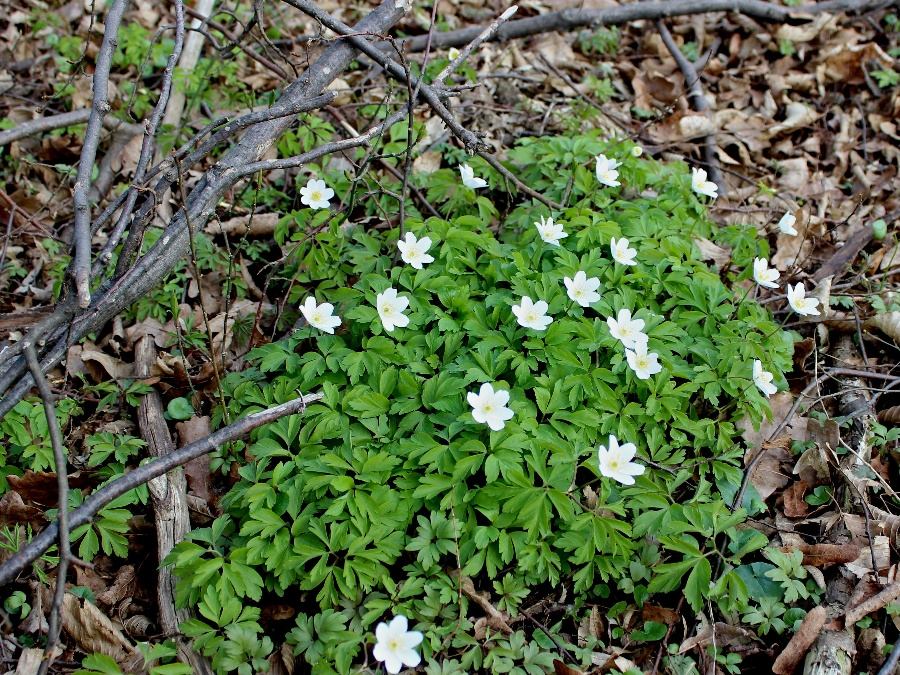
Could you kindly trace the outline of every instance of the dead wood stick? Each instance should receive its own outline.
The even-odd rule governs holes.
[[[172,568],[161,564],[177,543],[183,540],[191,530],[187,500],[185,475],[180,466],[147,482],[154,510],[159,565],[157,573],[157,599],[160,627],[166,636],[179,636],[181,623],[192,617],[189,610],[175,608],[175,582]],[[176,450],[166,422],[161,397],[155,389],[142,397],[138,411],[138,421],[142,436],[147,443],[150,454],[155,457],[165,457]],[[135,348],[135,377],[148,378],[157,356],[152,337],[146,336],[137,341]],[[208,661],[192,650],[184,640],[176,639],[180,659],[196,673],[212,673]]]
[[[58,524],[59,562],[57,568],[55,589],[48,621],[48,637],[43,659],[38,671],[38,675],[45,675],[55,657],[55,649],[59,641],[61,622],[61,612],[69,563],[71,559],[70,546],[70,531],[68,505],[69,491],[66,457],[52,393],[40,367],[34,346],[28,342],[24,350],[29,368],[35,380],[43,404],[53,451],[58,491]]]
[[[895,581],[880,592],[856,606],[847,609],[845,616],[845,621],[846,625],[850,626],[866,616],[883,608],[889,603],[900,598],[900,581]]]
[[[88,121],[91,114],[91,108],[81,108],[73,111],[36,119],[25,122],[5,131],[0,132],[0,146],[35,135],[67,126],[82,124]],[[141,133],[142,129],[139,125],[126,123],[116,118],[104,117],[103,126],[108,129],[114,131],[122,129],[129,129],[135,135]]]
[[[587,26],[604,26],[619,25],[639,20],[651,20],[720,11],[741,13],[759,20],[773,22],[806,21],[823,12],[867,12],[892,5],[897,0],[834,0],[790,7],[760,0],[648,0],[612,7],[593,9],[572,8],[508,22],[491,37],[491,41],[505,41],[537,34],[558,31],[563,32]],[[475,39],[484,27],[476,26],[434,34],[432,44],[434,48],[459,47]],[[403,46],[411,51],[423,51],[425,42],[424,36],[415,36],[402,41]]]
[[[776,659],[772,667],[772,672],[781,675],[790,675],[795,669],[819,635],[826,621],[827,613],[824,607],[820,605],[809,611],[797,631]]]
[[[90,212],[88,197],[93,169],[100,138],[103,120],[110,108],[108,98],[109,78],[113,55],[118,43],[118,29],[129,0],[116,0],[106,16],[104,35],[97,58],[93,78],[92,106],[83,143],[73,192],[74,210],[74,253],[72,266],[78,304],[82,308],[87,308],[90,304],[91,239]]]
[[[695,111],[705,113],[710,109],[709,103],[704,93],[700,77],[693,63],[684,56],[664,22],[660,19],[655,22],[663,42],[675,61],[684,77],[690,103]],[[716,184],[720,194],[726,194],[727,188],[716,155],[716,142],[714,133],[704,135],[703,144],[704,163],[709,173],[710,180]]]
[[[300,396],[292,401],[253,413],[215,432],[206,438],[193,442],[166,455],[146,463],[126,474],[108,483],[88,496],[81,506],[70,512],[68,526],[74,528],[90,523],[99,511],[113,500],[133,489],[169,472],[191,460],[209,453],[227,443],[246,435],[252,430],[288,415],[302,413],[308,405],[321,399],[323,395],[317,393]],[[56,540],[59,530],[58,523],[51,523],[27,544],[0,565],[0,587],[9,583],[31,563],[40,557]]]

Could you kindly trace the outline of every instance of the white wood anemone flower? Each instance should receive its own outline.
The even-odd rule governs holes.
[[[627,443],[620,445],[618,439],[613,435],[609,435],[608,447],[601,445],[598,449],[598,456],[600,472],[604,477],[611,478],[625,485],[633,485],[635,481],[634,477],[641,475],[645,472],[646,466],[632,461],[636,455],[636,446],[632,443]]]
[[[434,257],[426,253],[432,244],[432,240],[426,236],[418,240],[413,233],[407,232],[404,239],[396,242],[401,255],[401,259],[415,269],[419,270],[423,269],[423,265],[434,261]]]
[[[767,259],[763,258],[754,258],[753,267],[753,277],[755,282],[759,285],[767,288],[774,289],[778,288],[778,284],[776,283],[780,276],[779,270],[773,268],[769,268]]]
[[[616,262],[623,265],[630,266],[638,265],[635,259],[637,253],[636,249],[629,247],[629,240],[625,238],[617,239],[612,237],[610,245],[611,255]]]
[[[805,297],[806,291],[802,282],[798,282],[793,288],[788,283],[787,297],[790,307],[797,313],[803,316],[810,315],[819,315],[820,312],[818,308],[819,300],[813,297]]]
[[[544,331],[552,322],[554,318],[547,316],[548,304],[544,301],[540,300],[533,302],[529,296],[523,296],[520,301],[520,305],[512,305],[512,312],[516,316],[518,324],[524,327],[539,331]]]
[[[716,199],[718,195],[717,191],[718,187],[714,182],[707,180],[707,173],[705,169],[692,168],[692,189],[695,193]]]
[[[451,47],[448,51],[447,55],[448,61],[452,61],[459,57],[461,51],[456,47]]]
[[[492,431],[499,431],[503,429],[506,421],[513,417],[513,411],[507,407],[510,396],[508,391],[502,390],[495,390],[490,383],[482,384],[478,393],[472,392],[467,393],[467,400],[472,408],[472,415],[474,420],[479,423],[487,424]]]
[[[611,187],[616,187],[622,185],[618,179],[618,173],[617,169],[621,163],[602,154],[595,157],[596,165],[595,172],[598,181],[602,184]]]
[[[334,306],[330,303],[317,304],[314,296],[308,296],[300,307],[302,315],[309,325],[322,331],[329,334],[334,334],[334,329],[341,324],[341,319],[337,316],[333,314]]]
[[[772,382],[774,377],[772,373],[764,370],[761,360],[754,360],[752,375],[754,383],[767,398],[777,392],[777,388]]]
[[[478,189],[486,187],[488,184],[486,180],[482,178],[474,176],[474,170],[467,164],[460,164],[459,169],[462,181],[465,186],[474,189]]]
[[[648,341],[645,339],[636,341],[634,348],[625,350],[626,358],[628,364],[638,379],[645,380],[662,371],[662,367],[658,361],[658,354],[654,352],[648,352]]]
[[[335,195],[334,190],[327,186],[325,181],[310,178],[305,187],[300,187],[301,203],[313,209],[321,209],[330,208],[329,200]]]
[[[636,344],[640,342],[646,343],[648,337],[642,332],[645,325],[644,319],[633,319],[630,310],[624,308],[619,310],[615,319],[611,317],[607,318],[607,322],[611,335],[622,343],[626,349],[634,349]]]
[[[791,236],[797,236],[798,232],[795,227],[796,217],[790,212],[786,212],[781,218],[778,223],[778,228],[781,233]]]
[[[560,240],[569,236],[564,230],[562,224],[554,222],[553,217],[545,219],[542,215],[539,222],[534,224],[542,240],[546,243],[556,246],[560,246]]]
[[[593,303],[598,301],[601,297],[597,290],[600,286],[600,282],[599,278],[593,277],[588,278],[584,271],[577,271],[574,278],[564,277],[564,283],[566,287],[568,297],[582,307],[588,307]]]
[[[409,306],[409,299],[404,296],[398,296],[396,288],[391,287],[376,296],[376,308],[383,326],[387,332],[391,332],[397,327],[406,327],[409,323],[409,319],[404,313]]]
[[[376,643],[372,654],[376,660],[383,663],[387,672],[393,675],[399,673],[403,667],[414,668],[420,664],[421,658],[415,648],[424,640],[421,632],[408,630],[408,619],[402,615],[397,615],[389,623],[381,622],[376,626]]]

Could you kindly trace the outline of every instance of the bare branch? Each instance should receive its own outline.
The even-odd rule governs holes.
[[[67,461],[53,399],[53,395],[40,367],[34,347],[30,343],[24,348],[28,366],[35,380],[43,404],[53,450],[58,492],[58,509],[57,524],[59,551],[59,562],[56,574],[56,583],[48,623],[48,636],[43,660],[38,671],[39,675],[45,675],[53,661],[59,639],[61,623],[61,608],[65,593],[65,588],[68,566],[71,558],[68,507],[69,486],[67,476]]]
[[[814,15],[824,12],[867,12],[893,5],[897,0],[834,0],[793,7],[785,6],[761,0],[647,0],[614,7],[591,9],[571,8],[509,22],[500,28],[490,40],[503,41],[554,31],[564,32],[588,26],[606,26],[619,25],[639,20],[654,20],[679,16],[721,11],[741,13],[763,21],[778,22],[811,20]],[[473,41],[485,28],[481,26],[467,28],[435,34],[432,45],[436,48],[458,47]],[[403,46],[411,51],[424,51],[425,35],[402,39]]]
[[[509,20],[518,10],[517,5],[512,5],[479,34],[475,39],[468,43],[455,59],[451,60],[433,81],[440,83],[462,63],[466,61],[474,49],[482,43],[491,39],[505,22]]]
[[[285,416],[303,412],[308,405],[321,399],[323,395],[316,393],[301,396],[294,400],[249,415],[215,432],[209,436],[142,465],[121,477],[108,483],[87,497],[81,506],[69,513],[68,527],[75,528],[90,523],[99,511],[116,498],[139,486],[159,477],[191,460],[209,453],[221,446],[248,434],[252,430]],[[0,565],[0,587],[9,583],[53,544],[57,537],[60,528],[53,522],[17,552]]]
[[[82,108],[69,112],[36,119],[23,123],[5,131],[0,131],[0,146],[31,136],[61,128],[86,123],[91,115],[91,108]],[[115,131],[121,129],[128,129],[135,135],[141,133],[140,125],[129,124],[118,119],[105,117],[103,121],[103,127]]]
[[[90,274],[91,256],[90,211],[88,195],[103,119],[109,110],[108,95],[109,76],[113,55],[116,49],[119,26],[128,0],[116,0],[106,17],[104,36],[97,58],[93,80],[93,98],[91,111],[80,157],[74,190],[74,257],[72,265],[79,306],[86,309],[90,304]]]
[[[688,96],[691,104],[696,112],[705,112],[709,110],[709,102],[704,94],[700,77],[693,63],[685,57],[675,42],[665,23],[661,20],[657,20],[656,25],[664,44],[676,62],[684,78],[689,92]],[[710,180],[716,184],[720,194],[726,194],[727,187],[722,174],[716,154],[716,144],[715,133],[704,135],[703,143],[704,149],[704,163],[709,173]]]

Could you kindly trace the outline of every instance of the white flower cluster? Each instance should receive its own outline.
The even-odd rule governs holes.
[[[639,380],[646,380],[663,370],[657,353],[649,351],[649,336],[644,332],[645,320],[632,317],[631,309],[621,308],[615,316],[606,318],[610,334],[623,345],[628,366]],[[402,615],[395,615],[389,623],[379,623],[376,628],[375,659],[383,663],[388,673],[399,673],[403,667],[416,668],[422,659],[415,648],[424,640],[421,632],[408,630],[408,619]],[[636,476],[644,474],[646,467],[634,461],[638,450],[633,442],[622,443],[611,433],[607,445],[598,446],[597,459],[601,475],[626,485],[634,485]],[[493,383],[482,383],[479,390],[466,393],[475,423],[485,424],[493,431],[500,431],[513,416],[509,390],[495,389]],[[398,295],[396,288],[390,287],[376,296],[376,310],[386,332],[407,326],[410,320],[405,314],[410,304],[410,298]],[[531,330],[545,331],[553,321],[546,301],[524,296],[511,309],[519,325]],[[600,279],[580,270],[572,277],[563,277],[566,292],[571,301],[585,309],[600,300]],[[418,238],[412,233],[407,233],[397,244],[402,261],[418,271],[435,258],[427,253],[433,242],[428,236]],[[330,303],[320,304],[310,295],[299,308],[309,325],[331,335],[341,322]],[[301,191],[301,202],[314,209],[327,208],[334,192],[321,181],[311,179]],[[596,159],[596,180],[607,187],[618,187],[620,162],[600,154]],[[617,264],[628,267],[637,265],[637,251],[626,238],[611,238],[610,255]],[[542,242],[552,246],[561,246],[561,240],[568,236],[562,225],[542,216],[535,226]],[[798,283],[794,288],[788,287],[788,299],[792,309],[801,314],[818,314],[816,298],[806,298],[804,284]],[[767,259],[755,258],[753,266],[753,276],[756,283],[767,288],[778,288],[779,271],[769,268]],[[752,380],[766,397],[777,391],[772,373],[765,371],[761,360],[753,360]],[[697,193],[716,199],[717,187],[702,169],[692,169],[692,189]],[[461,164],[459,169],[463,186],[475,190],[487,187],[487,180],[475,176],[469,164]],[[780,220],[779,229],[785,234],[796,234],[793,215],[788,213]],[[633,157],[641,156],[642,148],[632,148]]]

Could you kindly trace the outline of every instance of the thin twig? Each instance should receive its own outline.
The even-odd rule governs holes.
[[[182,447],[169,454],[145,463],[126,474],[108,483],[88,496],[81,505],[70,513],[68,526],[73,529],[89,523],[98,512],[116,498],[194,459],[205,455],[219,447],[247,434],[252,430],[288,415],[302,413],[308,405],[321,399],[323,395],[316,393],[301,396],[291,401],[250,414],[204,438]],[[23,547],[0,565],[0,587],[9,583],[31,563],[47,550],[57,538],[59,528],[55,522],[48,526]]]
[[[700,77],[694,65],[684,55],[675,42],[670,32],[662,19],[656,20],[656,26],[665,45],[675,61],[683,75],[688,91],[688,98],[694,110],[703,113],[708,113],[710,106],[704,93]],[[709,173],[709,179],[717,185],[720,194],[726,194],[727,187],[722,174],[716,154],[716,148],[715,133],[704,135],[703,144],[704,163]]]
[[[25,354],[28,366],[36,383],[43,404],[53,451],[58,493],[58,511],[57,522],[59,553],[59,563],[57,569],[55,590],[48,621],[48,636],[43,660],[38,671],[38,675],[45,675],[53,661],[55,649],[59,641],[61,618],[60,614],[64,597],[68,566],[71,558],[68,501],[69,490],[66,457],[52,393],[40,366],[34,346],[30,343],[25,346]]]
[[[460,51],[456,58],[452,59],[438,75],[434,78],[434,82],[442,83],[447,76],[458,68],[460,64],[466,61],[473,50],[480,46],[483,42],[488,41],[498,32],[502,25],[508,21],[518,10],[518,5],[512,5],[498,17]],[[431,43],[431,35],[429,35],[429,39],[426,43],[426,47],[425,51],[427,52]]]
[[[93,79],[93,92],[92,107],[85,134],[73,192],[74,210],[74,255],[72,265],[78,303],[81,308],[87,308],[90,304],[91,241],[90,212],[88,193],[103,121],[109,110],[108,96],[109,78],[113,55],[117,47],[119,26],[129,0],[116,0],[106,16],[104,35],[97,57]]]
[[[183,0],[174,0],[176,21],[174,45],[163,73],[161,92],[150,119],[145,126],[144,136],[137,165],[134,172],[133,185],[140,184],[144,179],[148,165],[153,156],[157,131],[160,123],[166,111],[172,89],[173,73],[183,49],[185,29]],[[105,265],[126,227],[138,196],[138,190],[131,190],[121,211],[115,226],[98,259],[98,265]]]
[[[405,82],[407,78],[403,67],[384,53],[378,46],[369,41],[356,30],[336,19],[309,0],[284,0],[289,4],[309,15],[334,32],[342,36],[361,52],[380,65],[389,74],[398,81]],[[489,146],[475,134],[461,125],[441,100],[441,95],[430,85],[423,83],[419,86],[421,96],[448,127],[462,142],[467,150],[474,153],[480,150],[490,150]],[[420,78],[412,78],[412,84],[416,85]]]

